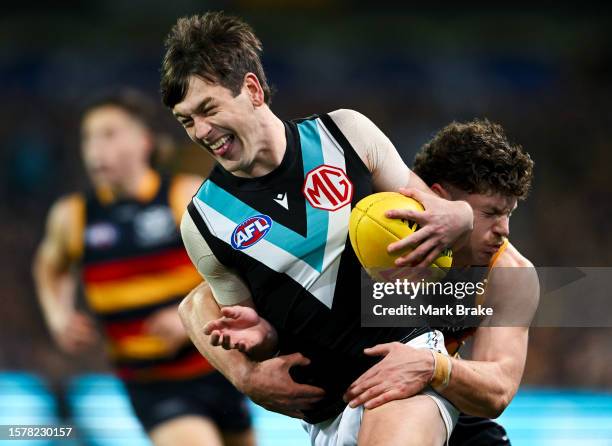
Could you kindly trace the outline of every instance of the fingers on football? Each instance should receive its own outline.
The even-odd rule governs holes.
[[[418,189],[414,188],[403,188],[403,187],[398,190],[401,194],[414,199],[425,205],[425,203],[431,195]]]
[[[433,229],[427,227],[423,227],[412,234],[398,241],[393,243],[388,246],[388,253],[397,253],[409,249],[416,248],[421,243],[426,240],[432,235]]]
[[[432,264],[443,249],[443,246],[437,240],[429,239],[415,248],[414,250],[405,256],[399,257],[395,262],[396,266],[412,265],[415,267],[421,267],[425,268]]]
[[[429,216],[428,212],[409,209],[392,209],[385,212],[385,216],[388,218],[398,219],[402,219],[416,222],[423,227],[427,223]]]

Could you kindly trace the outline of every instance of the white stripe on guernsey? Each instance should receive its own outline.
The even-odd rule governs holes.
[[[309,290],[316,280],[320,273],[305,262],[268,241],[264,238],[242,252],[267,266],[277,272],[287,274],[306,289]],[[224,242],[231,246],[231,237],[235,226],[240,223],[234,222],[205,203],[195,196],[193,201],[201,215],[206,215],[205,223],[212,234]]]
[[[346,243],[351,206],[347,205],[337,211],[329,212],[327,238],[323,263],[323,271],[315,283],[313,290],[309,290],[312,294],[317,295],[317,298],[329,308],[331,308],[335,291],[340,260]],[[317,119],[319,134],[322,147],[324,163],[330,165],[340,168],[346,172],[346,167],[344,153],[342,148],[333,137],[327,128]],[[316,294],[312,291],[316,289]]]
[[[328,308],[332,307],[340,261],[346,242],[350,212],[350,204],[336,211],[329,212],[327,237],[321,273],[299,258],[270,242],[264,238],[242,252],[279,273],[285,273],[313,295]],[[231,238],[234,228],[241,222],[234,222],[199,199],[195,196],[193,201],[211,234],[231,246]],[[318,118],[317,123],[322,148],[324,164],[330,165],[340,168],[346,172],[344,153],[341,147]]]

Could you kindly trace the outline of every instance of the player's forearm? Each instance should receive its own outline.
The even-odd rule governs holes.
[[[75,279],[69,271],[65,271],[56,267],[44,258],[44,255],[38,253],[34,261],[32,271],[36,290],[36,294],[44,317],[48,324],[52,326],[56,320],[63,318],[67,313],[73,309],[74,303]]]
[[[417,189],[430,194],[435,195],[435,194],[431,189],[415,172],[410,169],[409,174],[408,181],[406,185],[407,188],[412,188]]]
[[[452,358],[452,372],[448,386],[440,392],[443,396],[453,403],[459,410],[470,415],[496,418],[504,411],[516,393],[517,386],[508,375],[499,363],[490,361],[474,361]]]
[[[192,290],[179,306],[179,314],[190,338],[202,355],[238,389],[244,392],[244,388],[249,374],[255,363],[242,353],[236,350],[227,350],[211,345],[209,336],[204,333],[203,328],[210,321],[222,316],[219,308],[207,284],[203,283]]]

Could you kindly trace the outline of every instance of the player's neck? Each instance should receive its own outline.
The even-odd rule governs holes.
[[[155,185],[154,183],[158,180],[157,176],[153,170],[147,165],[144,165],[135,167],[129,174],[124,176],[121,181],[101,187],[100,190],[106,201],[113,201],[119,199],[146,199]]]
[[[261,111],[259,122],[259,136],[256,143],[256,152],[248,170],[237,173],[238,176],[254,178],[263,176],[271,172],[280,165],[286,152],[287,142],[284,123],[267,107]]]

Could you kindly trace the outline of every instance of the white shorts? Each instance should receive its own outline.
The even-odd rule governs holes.
[[[353,409],[348,404],[344,411],[336,417],[316,424],[302,423],[303,427],[309,435],[312,446],[356,446],[364,409],[362,405]],[[446,428],[446,434],[447,444],[460,412],[447,400],[427,386],[421,393],[432,398],[438,408]],[[443,354],[447,354],[444,344],[442,332],[434,331],[423,334],[411,340],[406,344],[416,348],[426,348],[436,350]]]

